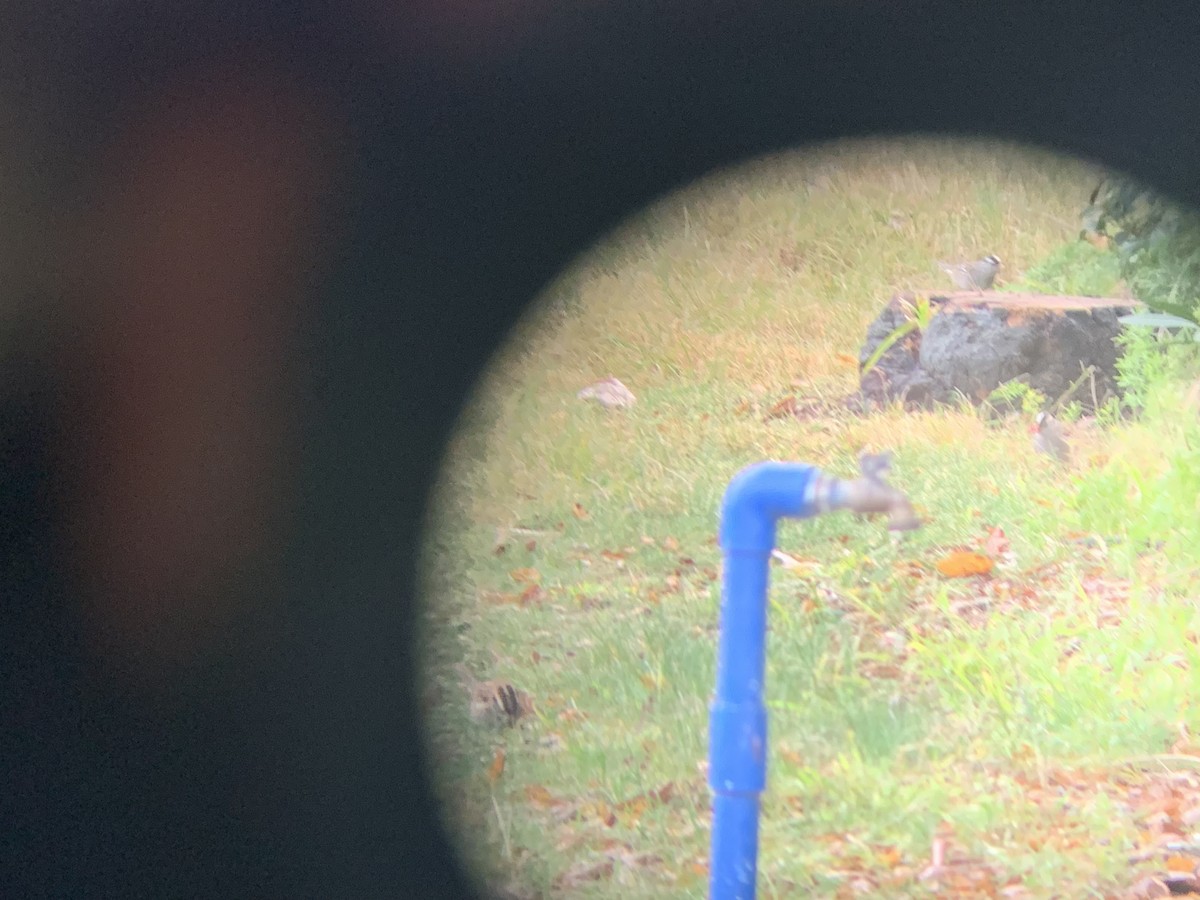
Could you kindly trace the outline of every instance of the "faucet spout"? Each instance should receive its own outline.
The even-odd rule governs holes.
[[[860,458],[861,477],[851,480],[834,479],[828,486],[827,502],[830,509],[847,509],[860,513],[886,513],[888,517],[887,527],[891,531],[905,531],[919,529],[922,524],[906,495],[887,483],[885,476],[890,469],[891,459],[890,452],[874,455],[863,454]]]

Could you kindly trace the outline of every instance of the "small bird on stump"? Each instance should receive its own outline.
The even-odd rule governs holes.
[[[939,262],[938,266],[948,275],[956,287],[964,291],[982,292],[991,289],[1002,261],[995,254],[990,254],[977,261],[962,263],[953,263]]]

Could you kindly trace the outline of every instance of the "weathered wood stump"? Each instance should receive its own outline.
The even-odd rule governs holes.
[[[915,329],[888,349],[870,371],[861,371],[876,349],[911,317],[912,295],[896,295],[869,328],[860,355],[860,397],[870,405],[899,401],[910,407],[924,407],[966,399],[978,405],[1001,384],[1018,378],[1053,400],[1061,396],[1088,366],[1095,366],[1094,392],[1090,383],[1074,396],[1089,410],[1117,392],[1114,367],[1120,352],[1113,339],[1121,329],[1118,317],[1137,310],[1139,302],[1127,299],[988,292],[929,295],[935,312],[924,331]]]

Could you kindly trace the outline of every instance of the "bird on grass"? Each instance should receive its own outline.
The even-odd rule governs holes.
[[[1044,453],[1053,457],[1063,463],[1070,463],[1070,448],[1065,438],[1062,425],[1048,412],[1043,411],[1038,413],[1033,423],[1030,427],[1034,448],[1037,452]]]
[[[468,693],[468,712],[473,721],[491,728],[511,727],[533,712],[533,701],[530,695],[504,680],[477,681],[464,664],[459,664],[456,668]]]
[[[992,287],[1001,264],[1001,260],[995,254],[990,254],[977,261],[961,263],[953,263],[938,262],[938,266],[950,277],[955,286],[961,290],[981,292]]]

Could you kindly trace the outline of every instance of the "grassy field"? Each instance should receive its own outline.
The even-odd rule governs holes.
[[[1200,728],[1200,615],[1194,602],[1200,569],[1200,428],[1182,414],[1177,385],[1155,385],[1143,420],[1078,435],[1070,470],[1030,452],[1025,419],[989,422],[972,410],[856,416],[834,410],[806,420],[763,418],[781,397],[835,398],[857,387],[857,355],[865,327],[895,290],[944,285],[933,261],[997,253],[1004,261],[997,287],[1056,276],[1070,288],[1108,266],[1078,249],[1078,215],[1099,175],[1083,164],[1005,146],[904,141],[837,145],[720,174],[651,208],[562,275],[482,386],[451,455],[429,538],[429,736],[449,814],[484,877],[520,896],[705,896],[709,819],[705,759],[720,590],[715,535],[721,493],[736,470],[760,459],[802,460],[851,477],[861,450],[895,450],[893,478],[929,521],[923,529],[897,540],[878,522],[837,515],[782,526],[778,544],[793,560],[772,573],[767,693],[771,724],[768,790],[764,796],[759,880],[761,896],[1131,896],[1140,877],[1190,864],[1164,843],[1185,833],[1200,802],[1200,752],[1190,730]],[[515,729],[495,732],[470,721],[456,661],[481,678],[504,678],[533,695],[537,713]],[[613,412],[574,399],[580,387],[613,373],[639,397],[634,409]],[[984,552],[996,566],[987,576],[943,578],[936,564],[956,548]]]

